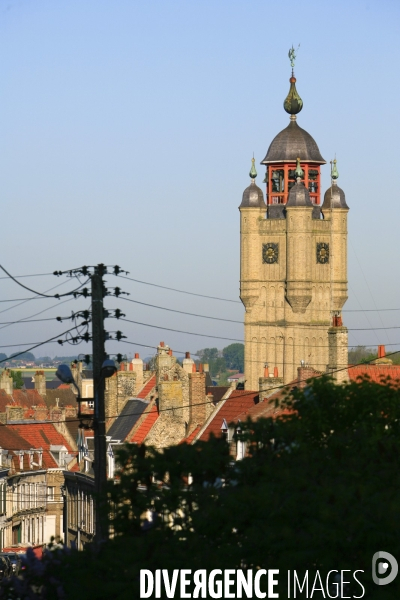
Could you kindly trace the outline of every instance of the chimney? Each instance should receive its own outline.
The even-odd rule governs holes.
[[[386,355],[385,349],[385,345],[378,345],[378,358],[384,358]]]
[[[34,412],[34,419],[37,420],[42,421],[47,420],[48,416],[48,410],[46,405],[44,405],[40,404],[35,407]]]
[[[182,366],[185,372],[190,373],[194,370],[193,369],[194,362],[190,355],[190,352],[186,352],[185,355],[185,357],[182,362]]]
[[[195,426],[204,424],[213,407],[212,397],[208,397],[206,394],[206,374],[202,371],[189,373],[189,430],[194,428]]]
[[[143,361],[144,360],[140,359],[139,353],[135,353],[134,357],[130,364],[132,372],[133,370],[136,374],[136,393],[140,392],[139,391],[143,386],[144,381],[143,378]]]
[[[42,397],[46,397],[46,381],[44,371],[41,371],[37,370],[34,379],[34,383],[35,389]]]
[[[6,406],[6,417],[7,423],[11,421],[23,420],[24,416],[24,411],[23,407],[18,405],[10,406],[8,406],[10,405]]]
[[[13,380],[8,369],[2,372],[0,378],[0,389],[3,389],[8,395],[12,395],[13,391]]]

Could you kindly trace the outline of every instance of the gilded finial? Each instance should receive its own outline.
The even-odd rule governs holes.
[[[288,94],[284,102],[284,110],[289,114],[293,116],[300,112],[303,106],[303,102],[297,91],[295,84],[297,79],[294,76],[294,68],[296,56],[296,52],[292,44],[292,48],[290,49],[288,54],[292,68],[292,75],[290,79],[290,89]]]
[[[255,166],[255,160],[253,156],[252,161],[252,163],[251,168],[249,174],[250,178],[254,180],[257,176],[257,172]]]
[[[297,159],[297,163],[295,173],[296,179],[299,178],[303,178],[304,174],[304,172],[301,167],[300,160],[299,156]]]
[[[339,176],[339,174],[337,168],[337,163],[336,158],[332,161],[331,162],[331,178],[332,180],[336,180]]]

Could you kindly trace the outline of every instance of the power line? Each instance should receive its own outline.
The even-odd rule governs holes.
[[[168,308],[150,304],[127,298],[121,296],[120,299],[137,304],[149,307],[185,315],[214,320],[221,321],[236,323],[243,325],[243,321],[228,319],[221,318],[217,317],[202,315]]]
[[[53,275],[53,273],[43,273],[39,274],[35,274],[25,275],[14,276],[15,279],[24,278],[35,277],[39,277]],[[6,276],[8,277],[0,277],[0,280],[8,279],[10,277]]]
[[[30,301],[28,300],[30,299],[26,299],[24,300],[18,304],[15,305],[1,311],[0,310],[0,314],[6,312],[24,304]],[[46,290],[46,293],[63,285],[66,285],[64,284],[68,281],[64,281],[54,286],[48,290]],[[35,299],[36,299],[36,297],[32,298]],[[59,306],[61,303],[58,304],[58,305]],[[39,314],[41,313],[37,313],[35,314]]]
[[[146,282],[125,276],[119,274],[119,277],[141,284],[159,288],[168,290],[189,295],[205,298],[222,301],[241,304],[241,301],[212,296],[181,290],[148,282]]]
[[[60,295],[58,294],[50,296],[45,293],[42,293],[32,289],[26,286],[20,282],[13,276],[1,265],[0,264],[0,269],[4,271],[8,277],[12,279],[18,285],[27,290],[39,296],[47,298],[58,298],[64,296],[69,295],[79,290],[89,279],[87,279],[85,283],[80,285],[79,287],[75,289],[70,292],[63,294]]]
[[[0,330],[5,328],[11,324],[15,324],[19,323],[28,322],[30,322],[26,320],[31,318],[30,317],[38,316],[39,315],[43,313],[56,307],[58,308],[60,305],[69,302],[75,299],[71,297],[64,300],[60,302],[56,305],[51,306],[39,312],[14,322],[10,322],[9,324],[4,324],[4,326],[0,328]]]
[[[191,332],[183,330],[176,330],[178,329],[164,327],[136,321],[124,318],[119,319],[121,320],[130,323],[156,329],[189,335],[209,338],[214,339],[219,339],[232,342],[245,343],[243,339],[220,336],[195,332]],[[264,345],[273,344],[273,342],[267,342],[258,341],[249,343],[255,344],[253,343]],[[314,331],[311,329],[309,334],[315,333],[315,335],[319,335],[321,333],[318,331]],[[326,348],[330,346],[326,345],[320,346],[314,346],[320,348]],[[277,337],[281,337],[278,330],[277,333]],[[391,329],[400,329],[400,327],[394,327]],[[369,331],[369,329],[362,329],[365,331]],[[292,344],[295,346],[299,346],[299,344]],[[351,328],[347,331],[353,331]],[[311,342],[309,346],[312,346]]]
[[[28,352],[47,343],[51,342],[57,338],[66,334],[76,329],[81,325],[77,325],[67,330],[62,333],[52,337],[47,340],[44,341],[39,343],[36,343],[31,347],[12,356],[13,359],[26,352]],[[9,358],[7,358],[5,359],[0,360],[0,363],[8,362]],[[25,345],[27,344],[17,344],[13,346],[19,346]],[[7,348],[12,346],[0,346]]]
[[[191,316],[225,322],[237,323],[242,325],[244,324],[243,320],[236,320],[210,316],[173,309],[160,306],[127,298],[121,296],[120,298],[125,301],[157,309],[184,315]],[[391,327],[373,328],[371,326],[370,330],[377,329],[395,329],[395,327]],[[349,331],[357,331],[368,330],[366,329],[361,328],[357,329],[349,329]],[[312,309],[321,312],[327,312],[326,309]]]
[[[242,302],[238,300],[229,299],[191,292],[186,290],[182,290],[139,280],[122,275],[118,275],[118,276],[131,281],[145,285],[155,287],[172,291],[179,293],[200,297],[234,303],[242,304]],[[388,308],[380,309],[376,308],[372,309],[359,309],[345,309],[340,312],[350,313],[357,312],[381,312],[396,311],[400,311],[400,308]],[[316,310],[327,310],[325,309],[313,309]],[[202,315],[195,315],[198,316],[204,316]],[[163,308],[161,307],[155,307],[158,308]]]

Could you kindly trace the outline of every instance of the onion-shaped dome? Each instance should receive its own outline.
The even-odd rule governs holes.
[[[330,187],[326,191],[324,196],[324,200],[322,205],[321,210],[335,208],[349,209],[349,208],[346,202],[344,191],[337,185],[336,180],[333,179]]]
[[[289,193],[288,201],[285,208],[294,207],[314,207],[311,201],[309,192],[302,181],[297,177],[297,181],[291,189]]]
[[[349,209],[345,199],[345,195],[343,190],[337,185],[337,181],[339,174],[337,168],[337,162],[335,158],[331,163],[331,186],[325,193],[324,197],[324,201],[322,205],[321,210],[327,209],[340,208],[345,209]]]
[[[303,102],[297,91],[295,83],[296,83],[296,79],[292,73],[290,80],[290,89],[288,94],[285,100],[283,105],[285,110],[288,114],[295,115],[301,111],[303,107]]]
[[[293,116],[289,125],[274,138],[269,147],[266,155],[261,164],[265,164],[287,162],[295,162],[299,156],[302,162],[309,162],[317,164],[325,164],[326,162],[321,155],[318,147],[315,141],[310,134],[299,126]]]
[[[242,202],[239,208],[248,207],[254,208],[255,207],[266,208],[265,201],[264,203],[263,193],[261,189],[256,185],[254,179],[253,179],[249,187],[245,189],[243,193]]]
[[[255,166],[255,160],[253,157],[252,162],[252,166],[249,174],[251,179],[251,185],[245,189],[243,193],[242,202],[239,208],[247,207],[254,208],[266,208],[265,204],[262,190],[256,185],[255,180],[257,173]]]

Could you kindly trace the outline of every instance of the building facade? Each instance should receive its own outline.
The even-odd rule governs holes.
[[[338,381],[346,379],[348,341],[347,330],[343,325],[341,311],[347,299],[347,206],[344,193],[337,185],[338,172],[334,160],[331,169],[331,183],[321,203],[320,183],[321,167],[326,164],[312,136],[298,125],[296,116],[302,108],[302,102],[296,90],[296,80],[292,72],[289,93],[284,103],[284,110],[291,115],[289,125],[274,138],[262,163],[266,168],[266,202],[262,190],[254,183],[257,175],[254,159],[250,173],[251,184],[244,192],[240,208],[241,265],[240,274],[240,296],[245,308],[245,388],[254,390],[293,381],[297,376],[297,368],[301,365],[308,365],[321,372],[331,372]]]

